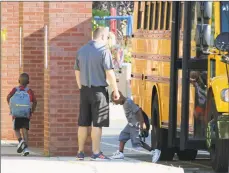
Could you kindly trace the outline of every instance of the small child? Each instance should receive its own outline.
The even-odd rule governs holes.
[[[143,145],[143,141],[141,141],[140,136],[140,131],[141,133],[148,130],[146,123],[144,122],[144,118],[142,110],[129,98],[124,97],[120,91],[120,99],[118,100],[114,100],[112,96],[113,94],[112,92],[111,97],[113,103],[123,105],[124,110],[128,123],[124,129],[122,131],[119,136],[119,142],[120,140],[119,149],[116,153],[115,152],[111,158],[112,159],[124,159],[124,153],[123,155],[124,147],[126,142],[131,139],[132,145],[133,148],[137,148],[142,147],[146,149]],[[153,153],[152,160],[154,163],[158,161],[160,157],[161,151],[157,149],[151,152]],[[150,148],[149,151],[152,149],[149,147],[147,148]]]
[[[27,156],[29,154],[28,145],[28,133],[30,122],[30,120],[36,108],[37,102],[34,94],[32,90],[27,87],[29,83],[29,75],[25,73],[22,73],[19,78],[19,86],[12,89],[12,91],[8,94],[7,99],[7,101],[10,107],[10,115],[12,116],[13,124],[13,128],[15,132],[15,134],[19,142],[17,149],[17,153],[22,153],[23,156]],[[25,139],[22,139],[20,131],[21,128],[23,131],[23,138]],[[32,102],[32,107],[31,105]]]

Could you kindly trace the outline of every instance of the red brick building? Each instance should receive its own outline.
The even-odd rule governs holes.
[[[30,145],[35,147],[44,148],[45,155],[75,155],[77,151],[77,119],[79,111],[79,91],[77,87],[75,76],[73,68],[76,51],[91,38],[91,30],[92,2],[1,2],[1,30],[7,29],[7,39],[1,42],[1,130],[1,140],[11,140],[15,138],[12,128],[12,124],[9,115],[9,111],[6,99],[7,94],[14,86],[18,85],[18,77],[21,72],[27,72],[30,76],[30,83],[29,87],[34,90],[38,100],[38,105],[37,110],[31,121],[31,130],[29,131],[30,139]],[[89,140],[86,149],[88,152],[91,145]]]

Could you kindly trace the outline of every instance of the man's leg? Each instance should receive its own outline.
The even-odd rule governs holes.
[[[84,160],[84,147],[88,134],[88,127],[91,126],[91,121],[92,123],[91,116],[91,108],[90,104],[88,100],[88,92],[89,88],[87,87],[82,86],[81,90],[80,91],[80,113],[78,121],[78,148],[79,146],[78,151],[77,157],[76,155],[77,160]]]
[[[80,126],[79,125],[78,132],[78,147],[79,145],[78,153],[83,152],[84,152],[84,147],[88,134],[88,127]]]
[[[109,127],[109,99],[107,89],[104,87],[92,87],[91,90],[90,97],[91,105],[91,109],[93,124],[91,135],[92,139],[92,144],[93,156],[90,158],[93,160],[100,160],[109,159],[108,157],[104,156],[100,149],[100,145],[102,133],[102,127]]]
[[[100,145],[102,133],[102,128],[100,127],[92,127],[91,135],[92,141],[92,150],[94,154],[99,154],[100,152]]]

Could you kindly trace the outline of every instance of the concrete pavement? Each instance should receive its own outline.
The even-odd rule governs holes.
[[[130,141],[127,143],[125,151],[125,160],[115,161],[116,160],[106,161],[89,161],[89,157],[86,158],[85,161],[76,161],[75,157],[42,157],[42,150],[38,149],[31,148],[32,151],[29,157],[23,157],[16,153],[17,141],[1,141],[1,172],[6,173],[14,173],[18,172],[18,168],[24,169],[24,167],[31,171],[35,173],[39,172],[48,173],[52,172],[59,173],[65,172],[69,173],[74,172],[81,173],[116,173],[120,171],[125,172],[129,171],[134,173],[135,172],[148,171],[165,173],[169,172],[170,173],[192,173],[196,172],[201,173],[210,173],[211,169],[208,166],[200,168],[200,163],[198,166],[198,160],[195,166],[190,162],[186,162],[184,163],[176,161],[168,162],[159,162],[159,164],[155,164],[151,163],[151,157],[150,153],[144,150],[136,150],[132,149]],[[118,148],[118,136],[120,132],[127,122],[122,108],[121,106],[111,105],[110,123],[110,127],[103,130],[103,135],[101,143],[101,149],[107,156],[111,156]],[[148,138],[146,142],[150,143],[151,138]]]

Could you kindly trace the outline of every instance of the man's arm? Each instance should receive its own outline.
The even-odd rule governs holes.
[[[111,53],[109,49],[108,49],[103,52],[103,66],[106,73],[106,77],[108,82],[111,86],[113,91],[114,91],[113,95],[115,99],[119,99],[120,96],[119,93],[116,80],[116,78],[113,68],[114,70],[114,66],[112,61],[112,57]]]
[[[117,82],[116,81],[116,77],[113,69],[109,69],[111,70],[106,70],[106,73],[107,79],[112,88],[112,89],[114,92],[118,92]]]
[[[79,56],[78,52],[77,52],[75,64],[74,69],[75,69],[75,73],[77,84],[79,89],[81,89],[80,73],[79,60]]]
[[[76,70],[75,69],[75,73],[77,84],[79,89],[81,89],[81,85],[80,76],[80,71]]]

